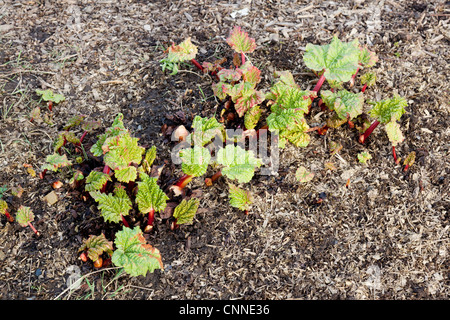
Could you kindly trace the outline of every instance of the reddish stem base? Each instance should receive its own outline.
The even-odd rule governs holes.
[[[36,236],[40,236],[40,234],[34,227],[31,223],[32,222],[28,222],[28,225],[33,231],[36,235]]]
[[[380,123],[378,120],[375,120],[365,132],[361,135],[360,134],[359,141],[360,143],[364,143],[369,136],[373,131]]]

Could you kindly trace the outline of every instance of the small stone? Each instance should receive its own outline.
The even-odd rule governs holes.
[[[44,197],[44,199],[49,205],[53,205],[54,204],[58,201],[58,197],[57,194],[53,191],[51,192]]]

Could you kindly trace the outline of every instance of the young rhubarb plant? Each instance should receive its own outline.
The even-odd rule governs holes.
[[[104,253],[111,257],[113,253],[113,242],[107,240],[103,233],[98,236],[92,235],[87,239],[83,241],[82,245],[77,252],[81,252],[80,259],[85,263],[89,258],[94,264],[94,268],[99,268],[103,266],[103,260],[102,256]]]
[[[229,202],[231,206],[236,208],[245,212],[246,215],[248,215],[250,209],[253,202],[253,198],[250,192],[246,190],[244,190],[232,184],[229,184]]]
[[[173,216],[175,220],[171,222],[170,229],[173,230],[177,229],[181,224],[191,224],[198,209],[199,205],[199,200],[195,198],[191,198],[190,200],[183,199],[179,205],[174,209]]]
[[[345,43],[339,40],[337,36],[334,36],[330,44],[320,45],[307,44],[305,53],[303,57],[303,61],[307,67],[321,74],[320,78],[313,90],[317,93],[322,86],[325,80],[330,80],[340,82],[347,82],[351,80],[353,74],[355,74],[359,67],[360,50],[357,39],[349,43]]]
[[[225,148],[220,148],[217,154],[216,162],[224,167],[211,178],[205,179],[205,185],[211,186],[213,182],[223,175],[233,180],[236,180],[240,183],[247,183],[252,179],[256,168],[261,166],[262,162],[261,160],[255,157],[252,151],[248,151],[239,146],[236,146],[228,143]]]
[[[131,276],[135,277],[140,275],[145,276],[148,272],[153,273],[155,269],[160,269],[164,270],[161,255],[158,249],[148,244],[147,244],[142,232],[138,226],[133,229],[125,227],[122,230],[116,233],[114,241],[116,248],[112,256],[112,263],[119,267],[123,267],[124,271],[128,273]]]
[[[146,173],[141,172],[139,176],[140,176],[141,181],[137,183],[138,185],[138,190],[136,196],[136,203],[138,204],[139,212],[142,214],[148,214],[147,224],[145,228],[144,232],[149,232],[153,229],[153,225],[155,212],[159,212],[164,210],[166,206],[166,202],[169,198],[160,188],[157,183],[157,178],[148,176]]]
[[[310,137],[308,134],[309,127],[303,115],[309,112],[309,108],[315,96],[315,92],[307,91],[302,91],[295,82],[292,75],[287,71],[275,73],[280,78],[272,87],[270,92],[266,96],[268,103],[271,107],[271,112],[266,120],[270,131],[274,132],[278,131],[279,137],[279,145],[282,149],[288,141],[298,147],[306,147],[310,141]]]
[[[369,113],[370,116],[376,118],[369,127],[359,138],[359,143],[364,143],[376,127],[381,123],[385,124],[385,127],[388,137],[392,144],[393,157],[395,162],[398,163],[397,156],[395,150],[396,145],[404,140],[399,124],[397,122],[405,112],[405,108],[408,104],[405,98],[395,95],[393,98],[376,102],[377,103],[370,102],[373,106]]]
[[[368,160],[372,159],[372,155],[371,157],[370,153],[366,152],[360,152],[362,153],[358,153],[357,157],[359,162],[365,164],[366,164]]]
[[[48,170],[55,172],[64,167],[70,166],[72,165],[71,161],[68,160],[66,155],[60,155],[56,153],[53,154],[46,157],[46,163],[41,167],[42,171],[40,174],[40,178],[43,179],[45,175]]]
[[[195,66],[201,70],[204,68],[195,60],[198,50],[196,46],[192,44],[190,37],[178,45],[172,44],[167,50],[168,54],[167,58],[165,58],[160,61],[163,73],[167,69],[171,71],[171,75],[177,74],[179,70],[179,63],[190,60]]]
[[[43,90],[36,89],[36,94],[42,97],[41,98],[41,99],[47,102],[49,110],[52,111],[53,104],[57,104],[65,100],[65,99],[64,95],[60,94],[54,94],[52,90],[51,89]]]
[[[37,236],[40,236],[40,234],[31,223],[34,219],[34,214],[30,208],[25,206],[20,206],[16,214],[16,219],[19,224],[23,227],[25,227],[29,226]]]
[[[183,194],[183,190],[186,186],[194,177],[198,177],[204,175],[206,172],[211,159],[210,151],[206,148],[195,145],[193,148],[185,148],[180,151],[180,157],[182,161],[182,170],[184,174],[174,185],[169,188],[173,191],[175,195],[179,195]]]
[[[417,154],[413,151],[408,154],[408,155],[405,159],[403,165],[405,166],[404,169],[405,172],[412,166],[415,161],[416,155]]]
[[[6,201],[2,200],[0,200],[0,213],[5,215],[8,221],[10,222],[14,222],[14,219],[8,211],[8,206]]]
[[[343,124],[343,123],[347,122],[352,129],[355,126],[351,120],[362,114],[364,101],[363,95],[361,92],[355,94],[344,89],[336,92],[333,92],[329,90],[322,91],[321,95],[323,103],[331,110],[335,111],[336,116],[329,119],[327,121],[326,127],[321,128],[321,130],[329,128],[336,128]]]

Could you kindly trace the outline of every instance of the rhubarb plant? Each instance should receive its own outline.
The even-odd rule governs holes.
[[[393,98],[384,100],[377,102],[368,102],[373,105],[373,106],[369,113],[370,117],[376,118],[369,127],[359,138],[360,143],[364,143],[373,131],[380,123],[385,124],[385,128],[389,139],[392,145],[393,156],[396,163],[398,163],[398,161],[395,149],[396,145],[404,140],[404,137],[400,129],[400,126],[397,122],[405,112],[405,108],[408,104],[405,98],[404,98],[396,94]]]
[[[232,184],[229,184],[229,202],[231,206],[236,208],[245,212],[247,215],[251,207],[252,201],[253,203],[253,198],[250,192],[246,190],[244,190]]]
[[[99,203],[98,207],[101,211],[102,216],[106,222],[110,222],[117,223],[121,221],[123,222],[125,226],[129,226],[124,217],[128,215],[132,207],[132,203],[131,200],[127,194],[125,188],[121,186],[116,186],[114,190],[114,195],[110,194],[101,193],[100,191],[91,191],[90,194],[95,201]]]
[[[57,104],[65,100],[65,99],[64,95],[60,94],[55,94],[51,89],[43,90],[36,89],[36,91],[35,91],[37,95],[41,96],[41,99],[47,102],[49,110],[52,111],[53,104]]]
[[[265,96],[271,108],[271,112],[266,121],[271,132],[278,132],[279,138],[279,147],[285,147],[287,140],[298,147],[306,147],[310,141],[310,137],[308,133],[309,127],[303,115],[309,112],[309,108],[315,96],[314,92],[301,90],[295,82],[291,73],[287,71],[275,72],[275,76],[279,78],[277,82],[273,85],[269,93]]]
[[[145,276],[148,272],[152,273],[157,269],[164,269],[163,266],[161,255],[158,249],[148,244],[147,244],[142,232],[138,226],[133,229],[126,227],[116,233],[114,243],[117,249],[114,252],[112,256],[112,261],[116,266],[123,267],[124,271],[128,273],[131,276],[138,276],[140,275]]]
[[[33,211],[28,207],[24,206],[20,206],[16,214],[16,220],[22,227],[26,227],[29,226],[38,237],[40,234],[35,228],[32,224],[32,221],[33,223],[35,217]]]
[[[10,222],[14,222],[14,219],[8,211],[8,205],[6,201],[2,200],[0,200],[0,213],[5,215],[8,221]]]
[[[177,74],[179,70],[179,63],[190,60],[194,65],[199,65],[201,70],[203,68],[195,60],[196,55],[198,51],[197,47],[192,44],[190,37],[178,45],[172,44],[167,50],[168,54],[167,58],[165,58],[160,61],[163,73],[167,69],[171,71],[171,75]]]
[[[92,235],[87,239],[83,241],[82,245],[77,252],[81,252],[80,258],[84,263],[89,259],[94,263],[94,267],[99,268],[104,265],[102,255],[106,254],[109,257],[111,257],[113,253],[113,245],[112,241],[108,241],[103,233],[98,236]]]

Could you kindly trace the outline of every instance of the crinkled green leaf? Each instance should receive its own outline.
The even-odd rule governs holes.
[[[257,105],[246,111],[244,118],[244,125],[247,130],[254,129],[256,126],[261,116],[261,110],[259,105]]]
[[[224,69],[226,68],[222,69],[217,73],[218,78],[219,76],[219,81],[223,82],[227,82],[239,81],[241,78],[243,73],[242,70],[238,69]]]
[[[143,160],[142,165],[143,168],[146,173],[151,173],[151,167],[153,163],[156,158],[157,151],[156,146],[152,146],[151,148],[147,150],[145,156]]]
[[[361,76],[361,83],[363,84],[367,84],[367,86],[371,86],[375,85],[376,81],[376,74],[371,72],[368,72]]]
[[[335,80],[341,82],[345,82],[349,81],[358,68],[359,56],[360,54],[357,41],[354,41],[349,43],[345,43],[338,39],[338,37],[334,36],[330,44],[320,45],[307,44],[305,53],[303,59],[307,67],[315,71],[319,72],[324,70],[324,75],[327,80]]]
[[[46,157],[46,161],[47,163],[42,166],[42,170],[50,170],[56,172],[58,169],[63,167],[72,165],[72,163],[68,160],[66,155],[60,155],[56,153],[53,154]]]
[[[197,145],[192,148],[188,148],[180,150],[180,157],[182,161],[182,170],[185,174],[193,176],[201,176],[206,173],[207,168],[211,159],[211,155],[209,150],[207,148],[198,146]]]
[[[376,118],[381,123],[387,123],[391,121],[399,120],[405,112],[405,108],[408,104],[406,99],[396,94],[393,98],[380,101],[375,103],[374,107],[369,112],[370,116]]]
[[[121,187],[116,187],[114,190],[114,195],[102,193],[98,191],[93,191],[89,193],[94,199],[95,201],[99,203],[98,207],[101,211],[102,216],[106,222],[112,222],[117,223],[123,220],[121,216],[125,216],[129,214],[129,210],[131,209],[132,203],[125,190]]]
[[[400,131],[400,126],[397,122],[393,121],[391,121],[385,125],[385,128],[389,139],[392,145],[392,146],[396,146],[396,145],[404,140],[404,137],[401,130]]]
[[[69,142],[75,145],[77,145],[81,144],[80,140],[73,132],[67,131],[62,131],[58,136],[58,138],[54,145],[54,152],[56,152],[63,146],[65,141]]]
[[[357,157],[359,162],[365,164],[368,160],[372,159],[372,155],[371,157],[370,153],[366,152],[360,152],[362,153],[358,153]]]
[[[136,167],[132,166],[131,166],[115,170],[114,174],[116,178],[119,182],[122,182],[127,183],[131,181],[135,181],[137,177],[137,171]]]
[[[191,43],[191,37],[188,37],[188,38],[178,45],[172,44],[172,46],[168,48],[168,58],[167,58],[169,62],[173,62],[175,63],[193,59],[195,58],[198,51],[197,47]]]
[[[261,165],[261,161],[254,156],[252,151],[247,151],[239,146],[228,144],[225,148],[221,148],[217,153],[217,162],[225,167],[221,170],[222,174],[226,176],[231,179],[237,179],[239,183],[245,183],[249,182],[252,178],[254,174],[255,169]]]
[[[289,130],[283,130],[280,132],[280,136],[284,137],[291,143],[297,147],[305,147],[309,144],[310,140],[310,137],[307,131],[309,127],[305,119],[303,118],[298,122]]]
[[[253,89],[255,88],[248,87],[250,88],[245,88],[241,90],[239,95],[235,102],[234,106],[236,111],[239,116],[240,117],[244,116],[245,112],[246,112],[255,106],[263,102],[265,98],[265,94],[260,91]]]
[[[254,88],[261,80],[261,71],[256,67],[252,65],[250,61],[246,61],[245,64],[240,67],[243,73],[243,77],[244,81],[250,83]]]
[[[231,86],[231,85],[224,82],[218,82],[212,84],[212,89],[214,94],[218,99],[222,100],[226,98],[227,96],[227,92],[230,90]]]
[[[91,132],[99,128],[100,128],[101,124],[100,121],[86,121],[86,120],[82,122],[81,126],[82,130],[83,130],[87,132]]]
[[[166,202],[169,198],[161,189],[158,185],[156,177],[151,177],[146,174],[141,172],[140,177],[141,181],[137,182],[138,186],[138,191],[136,195],[136,202],[138,206],[140,213],[144,214],[149,212],[153,210],[157,212],[164,210],[166,206]]]
[[[91,147],[90,151],[93,155],[98,157],[103,155],[104,153],[103,146],[107,139],[120,135],[129,133],[128,132],[128,130],[126,130],[123,124],[123,114],[119,113],[116,117],[111,126],[107,129],[106,129],[105,133],[98,136],[98,139],[96,143]]]
[[[366,45],[364,47],[360,47],[359,58],[359,62],[362,67],[366,68],[373,67],[376,63],[378,60],[378,56],[373,52],[369,50],[368,49]]]
[[[246,211],[250,210],[251,205],[253,201],[253,198],[250,192],[246,190],[244,190],[234,185],[230,184],[229,187],[229,199],[230,205],[241,210]]]
[[[142,156],[146,149],[138,145],[139,138],[132,137],[128,134],[124,134],[106,139],[102,148],[105,153],[104,160],[105,164],[109,166],[112,170],[119,170],[124,169],[132,164],[139,164],[142,160]]]
[[[192,125],[193,133],[189,134],[186,140],[189,141],[195,145],[200,146],[204,146],[210,142],[211,142],[213,138],[217,135],[221,135],[224,128],[223,124],[219,123],[214,117],[208,118],[203,118],[199,116],[194,117]]]
[[[57,104],[65,100],[65,97],[61,94],[54,94],[52,90],[50,89],[45,90],[41,90],[37,89],[35,93],[43,97],[41,98],[46,101],[51,101],[56,104]]]
[[[28,224],[28,223],[33,221],[35,216],[34,215],[33,211],[28,207],[21,205],[17,211],[16,216],[16,220],[22,227],[26,227]]]
[[[79,125],[83,122],[86,117],[86,115],[77,115],[69,119],[66,125],[63,129],[65,130],[69,130],[71,128]]]
[[[305,167],[301,166],[296,170],[295,176],[296,176],[297,181],[304,183],[308,182],[312,180],[314,176],[314,173],[308,171]]]
[[[85,191],[89,192],[93,191],[97,191],[100,190],[107,181],[111,181],[111,177],[109,175],[102,172],[95,171],[91,171],[87,177],[86,176],[86,180]]]
[[[321,96],[323,101],[330,110],[334,110],[338,116],[342,119],[346,119],[350,120],[362,114],[363,110],[364,97],[362,92],[357,93],[353,93],[348,91],[344,89],[337,92],[333,92],[328,90],[321,91]]]
[[[226,41],[237,53],[249,53],[253,52],[256,48],[256,44],[255,39],[249,37],[247,32],[241,30],[240,26],[235,26]]]
[[[112,263],[119,267],[123,267],[125,272],[134,277],[140,275],[145,276],[148,272],[152,273],[157,269],[164,269],[163,266],[161,255],[158,249],[146,243],[146,241],[140,228],[136,226],[134,229],[125,227],[116,233],[114,242],[117,249],[114,252],[112,256]]]
[[[185,224],[189,224],[193,222],[193,219],[198,209],[199,205],[199,200],[196,198],[192,198],[189,200],[183,199],[181,203],[174,209],[173,216],[176,220],[177,225]]]
[[[86,251],[89,259],[93,261],[97,261],[104,252],[111,256],[113,253],[113,242],[107,240],[103,232],[100,236],[90,235],[89,238],[85,239],[82,244],[78,251],[79,252],[87,250]]]

